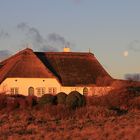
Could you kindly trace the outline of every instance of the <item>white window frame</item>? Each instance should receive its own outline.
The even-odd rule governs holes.
[[[38,92],[36,92],[38,96],[44,95],[46,91],[45,87],[37,87],[36,90]]]
[[[19,94],[19,88],[17,87],[11,87],[10,89],[10,93],[11,95],[15,95]]]
[[[51,94],[57,94],[57,88],[55,87],[49,87],[48,89],[48,93]]]

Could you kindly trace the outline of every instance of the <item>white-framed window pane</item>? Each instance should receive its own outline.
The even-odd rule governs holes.
[[[19,94],[19,89],[16,87],[14,87],[10,89],[10,92],[13,96],[15,94]]]
[[[52,94],[56,94],[57,92],[57,88],[55,87],[52,87],[48,88],[48,93]]]
[[[18,94],[18,88],[15,88],[15,94]]]
[[[45,93],[45,88],[42,88],[42,95],[46,94]]]
[[[52,94],[50,93],[52,93],[52,88],[48,88],[48,93]]]
[[[14,88],[11,88],[10,91],[11,94],[14,95]]]
[[[40,96],[44,94],[45,94],[45,87],[40,87],[38,88],[37,89],[37,95]]]
[[[53,94],[56,94],[57,92],[57,88],[53,88],[52,91],[53,89]]]
[[[40,96],[41,95],[41,91],[40,88],[37,88],[37,95]]]

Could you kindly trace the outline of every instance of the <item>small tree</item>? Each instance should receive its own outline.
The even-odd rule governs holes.
[[[40,96],[38,103],[41,105],[48,104],[52,105],[56,103],[56,97],[51,94],[44,94],[41,98]]]
[[[76,109],[78,106],[78,97],[73,94],[69,94],[66,99],[66,106],[71,109]]]
[[[86,103],[85,97],[78,92],[76,91],[71,91],[73,92],[69,93],[66,99],[66,103],[67,107],[74,109],[78,107],[81,107],[85,105]]]
[[[67,94],[63,92],[61,92],[57,94],[57,104],[66,104],[66,100]]]
[[[75,95],[78,99],[78,106],[80,107],[86,105],[86,101],[85,96],[84,96],[77,91],[73,91],[69,93]]]

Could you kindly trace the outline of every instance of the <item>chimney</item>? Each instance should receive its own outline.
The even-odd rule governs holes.
[[[70,48],[68,47],[64,47],[63,52],[70,52]]]

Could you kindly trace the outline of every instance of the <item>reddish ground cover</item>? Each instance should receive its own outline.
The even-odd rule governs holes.
[[[35,109],[21,110],[17,110],[11,111],[1,110],[0,115],[0,139],[3,140],[9,139],[7,140],[41,140],[45,139],[46,140],[52,139],[57,140],[68,140],[66,139],[73,140],[93,140],[116,140],[114,139],[121,140],[127,139],[130,140],[139,140],[140,136],[140,111],[135,109],[130,111],[127,113],[122,115],[118,115],[115,111],[108,110],[103,107],[84,107],[71,112],[66,110],[62,107],[55,107],[53,108],[48,106],[43,109],[39,110]]]
[[[111,94],[100,97],[93,97],[87,98],[87,105],[83,107],[80,107],[75,110],[70,109],[63,105],[54,105],[50,104],[46,105],[40,105],[36,102],[36,98],[26,97],[17,97],[16,100],[10,97],[6,98],[4,95],[0,97],[0,140],[139,140],[140,138],[140,94],[132,90],[131,89],[129,93],[128,90],[117,90],[119,91],[114,91]],[[8,101],[6,105],[6,100]]]

